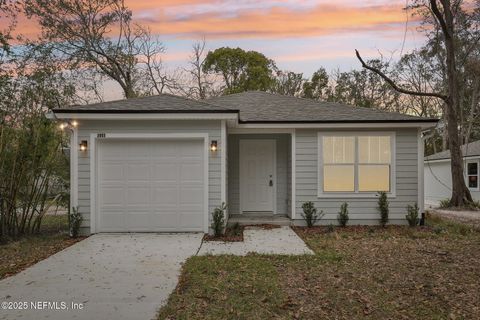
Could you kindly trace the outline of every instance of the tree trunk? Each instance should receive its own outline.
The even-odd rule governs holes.
[[[455,58],[454,19],[452,10],[450,0],[440,0],[443,7],[443,16],[437,7],[436,0],[431,0],[432,9],[437,18],[442,28],[445,43],[446,55],[447,77],[449,93],[445,108],[450,151],[451,155],[452,196],[450,205],[455,206],[463,206],[472,202],[472,198],[470,192],[465,183],[463,168],[463,158],[460,146],[460,134],[458,126],[459,122],[458,116],[460,107],[459,102],[459,95],[458,76]]]

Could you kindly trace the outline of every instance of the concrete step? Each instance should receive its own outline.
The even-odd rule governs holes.
[[[260,214],[238,214],[236,215],[230,215],[228,221],[227,226],[231,226],[238,222],[241,225],[250,225],[269,224],[283,226],[291,226],[291,221],[289,217],[285,215]]]

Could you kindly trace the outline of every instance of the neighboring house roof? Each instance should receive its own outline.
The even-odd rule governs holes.
[[[251,91],[218,97],[202,101],[193,100],[168,94],[99,103],[87,105],[77,105],[52,110],[57,113],[171,113],[195,113],[239,113],[239,122],[244,123],[362,123],[389,122],[427,122],[436,123],[437,119],[417,117],[393,112],[380,111],[376,109],[357,107],[331,102],[324,102],[257,91]]]
[[[112,101],[83,105],[75,105],[54,109],[53,111],[57,113],[173,113],[177,112],[182,113],[214,113],[218,112],[225,113],[236,113],[237,111],[218,106],[214,106],[205,102],[190,99],[170,94],[159,95],[143,97]]]
[[[209,103],[233,109],[240,110],[240,122],[247,122],[266,123],[270,122],[281,123],[310,122],[310,123],[335,122],[349,122],[353,123],[366,122],[437,122],[437,119],[425,118],[401,114],[399,113],[382,111],[375,109],[359,107],[355,107],[343,104],[330,102],[321,102],[309,99],[299,98],[257,91],[250,91],[241,93],[222,96],[209,99]]]
[[[480,156],[480,140],[479,140],[461,146],[461,149],[463,157],[467,157]],[[450,150],[446,150],[446,151],[439,152],[424,158],[425,161],[437,160],[450,159]]]

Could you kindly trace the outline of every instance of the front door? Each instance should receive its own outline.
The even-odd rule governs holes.
[[[270,212],[274,212],[275,186],[276,181],[275,172],[275,148],[276,150],[275,140],[255,140],[240,140],[240,208],[241,212],[260,212],[265,211]]]

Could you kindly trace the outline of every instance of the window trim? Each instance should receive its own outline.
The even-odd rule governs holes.
[[[352,198],[376,198],[379,194],[376,192],[362,192],[357,190],[350,192],[345,192],[323,191],[323,137],[334,136],[351,136],[355,137],[355,155],[354,153],[355,160],[354,167],[358,167],[359,163],[358,144],[358,137],[363,136],[390,136],[391,158],[390,167],[391,165],[390,176],[390,191],[386,193],[390,199],[396,197],[396,133],[393,131],[364,131],[360,132],[346,131],[331,131],[327,132],[318,132],[317,139],[317,198],[343,198],[347,197]],[[354,170],[354,183],[355,189],[358,189],[358,170]]]
[[[471,191],[480,191],[480,164],[478,159],[473,159],[475,160],[466,160],[465,167],[466,170],[464,170],[465,174],[465,181],[467,188]],[[468,177],[472,175],[469,175],[468,172],[468,164],[470,164],[471,163],[476,163],[477,165],[477,186],[478,187],[474,188],[469,187],[469,184]]]

